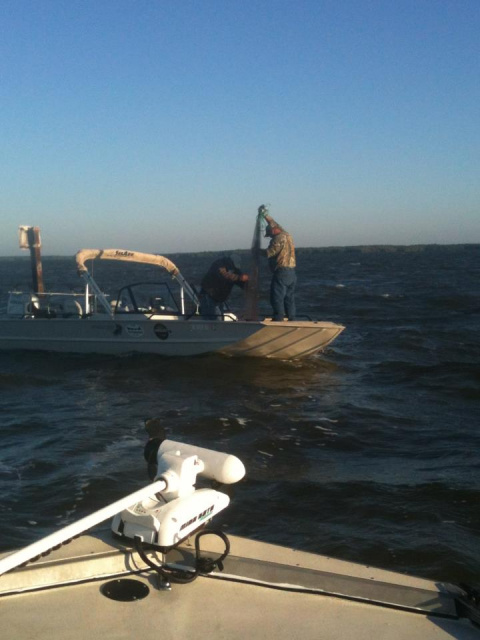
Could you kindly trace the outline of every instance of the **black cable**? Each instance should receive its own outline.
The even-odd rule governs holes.
[[[141,539],[139,536],[135,536],[134,540],[136,549],[141,559],[151,568],[157,572],[162,580],[170,581],[176,583],[185,584],[193,581],[197,577],[198,573],[197,571],[190,571],[170,568],[165,565],[157,565],[147,557],[143,548]]]
[[[223,569],[223,560],[226,558],[230,551],[230,542],[226,534],[220,531],[205,529],[197,534],[195,538],[196,565],[198,572],[203,574],[210,573],[217,567],[221,572]],[[222,539],[225,545],[225,552],[216,560],[200,556],[200,544],[199,540],[202,536],[211,534],[216,535]]]
[[[152,569],[157,572],[162,580],[180,584],[187,584],[196,579],[199,575],[211,573],[217,566],[220,572],[223,570],[223,562],[229,553],[230,549],[230,543],[227,536],[223,532],[206,529],[198,533],[195,538],[195,567],[193,570],[187,569],[188,570],[174,568],[164,565],[154,563],[146,554],[143,546],[143,542],[140,536],[134,536],[135,547],[141,559]],[[199,556],[201,552],[199,539],[203,536],[209,534],[216,535],[222,539],[225,545],[225,551],[216,561],[211,558]]]

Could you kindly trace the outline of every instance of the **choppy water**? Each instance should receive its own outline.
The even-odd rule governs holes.
[[[180,359],[0,353],[0,550],[22,546],[142,486],[148,481],[143,457],[144,417],[161,416],[172,438],[237,454],[247,466],[247,479],[234,488],[232,504],[220,519],[231,532],[316,552],[445,580],[480,584],[480,246],[430,248],[418,252],[299,250],[298,307],[302,313],[347,325],[347,329],[325,354],[307,361],[287,363],[255,359],[234,360],[215,356]],[[29,260],[0,258],[0,302],[11,287],[29,283]],[[44,272],[48,288],[78,286],[72,259],[44,259]],[[197,282],[214,256],[200,254],[172,256],[186,277]],[[110,282],[124,267],[106,268],[95,273]],[[269,275],[264,273],[262,288],[267,293]]]

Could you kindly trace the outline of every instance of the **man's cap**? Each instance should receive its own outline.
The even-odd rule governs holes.
[[[278,225],[274,224],[268,223],[265,228],[265,233],[264,237],[274,236],[273,235],[273,231],[276,229],[278,229]]]

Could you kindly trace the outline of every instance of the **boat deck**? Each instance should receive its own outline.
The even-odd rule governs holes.
[[[455,597],[461,591],[451,586],[276,546],[231,536],[231,552],[225,561],[224,572],[199,577],[190,584],[172,584],[171,590],[158,590],[158,574],[148,569],[134,551],[111,538],[108,532],[80,538],[36,562],[0,577],[2,637],[6,640],[42,639],[83,640],[87,637],[119,639],[227,638],[231,640],[257,638],[370,640],[374,637],[385,639],[480,639],[480,630],[467,619],[459,618]],[[123,585],[126,578],[149,587],[147,597],[130,601],[117,601],[104,596],[101,589],[108,583]],[[168,555],[169,562],[190,564],[193,550],[188,544]],[[210,552],[221,551],[214,536],[202,538],[202,547]]]

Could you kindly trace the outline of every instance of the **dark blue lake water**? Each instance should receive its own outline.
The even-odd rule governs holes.
[[[298,311],[343,324],[348,328],[323,355],[299,362],[209,357],[175,359],[0,353],[0,550],[20,547],[148,483],[143,455],[145,417],[160,416],[172,438],[236,454],[246,463],[247,478],[232,490],[232,504],[220,519],[227,531],[337,557],[445,580],[480,583],[480,246],[427,247],[422,250],[298,250]],[[72,258],[44,258],[46,287],[65,290],[79,286]],[[8,289],[29,284],[29,259],[0,259],[0,302],[5,302]],[[215,255],[170,255],[187,278],[197,283]],[[123,267],[98,269],[94,274],[106,289],[119,277],[118,286],[125,284]],[[268,272],[262,275],[262,310],[268,311]],[[232,309],[242,307],[241,291],[232,298]]]

